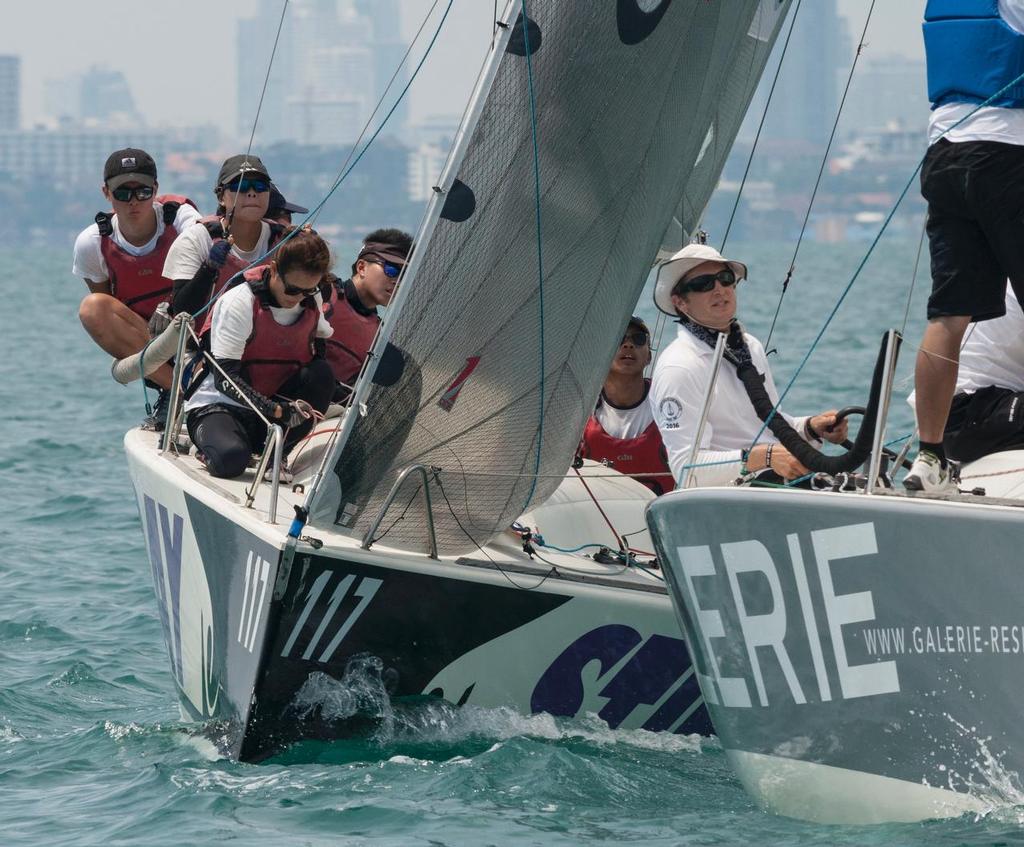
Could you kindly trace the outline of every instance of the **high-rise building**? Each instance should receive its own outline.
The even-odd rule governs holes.
[[[827,140],[838,109],[841,82],[853,59],[853,52],[845,19],[838,15],[836,0],[815,0],[799,5],[797,18],[764,126],[762,138],[805,142],[816,147],[823,147]],[[741,140],[752,139],[765,108],[768,90],[780,58],[790,18],[783,25],[783,31],[766,66],[766,70],[739,134]]]
[[[21,120],[20,111],[20,56],[0,56],[0,131],[13,131],[19,129]]]
[[[120,123],[127,125],[140,125],[142,120],[136,109],[132,93],[127,79],[121,71],[108,69],[98,66],[91,66],[81,78],[79,92],[79,119],[101,125]]]
[[[286,141],[314,144],[346,144],[355,140],[372,113],[406,48],[400,37],[399,3],[394,0],[375,0],[371,3],[351,0],[292,0],[286,13],[255,132],[256,146]],[[270,53],[281,21],[281,0],[261,0],[256,17],[238,22],[238,132],[246,140],[252,132]],[[393,131],[404,123],[405,108],[401,105],[388,123]],[[404,77],[398,78],[384,104],[389,108],[404,84]]]

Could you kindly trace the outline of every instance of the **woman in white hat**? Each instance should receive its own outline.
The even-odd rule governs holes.
[[[707,386],[713,366],[713,351],[720,333],[728,333],[726,353],[716,384],[692,478],[697,485],[727,484],[742,474],[770,470],[787,481],[807,474],[807,470],[760,421],[735,370],[735,365],[749,360],[764,377],[765,389],[774,404],[779,399],[762,343],[744,331],[737,320],[736,284],[748,275],[744,263],[727,259],[710,246],[691,243],[659,268],[654,297],[657,308],[679,320],[678,336],[661,353],[654,369],[649,401],[668,453],[670,467],[678,483],[690,458]],[[824,439],[839,444],[848,436],[845,419],[837,424],[834,410],[813,416],[785,419],[812,444]]]

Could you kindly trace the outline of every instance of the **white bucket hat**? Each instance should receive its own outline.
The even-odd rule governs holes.
[[[658,268],[654,297],[655,304],[659,310],[674,317],[677,313],[671,298],[672,291],[677,282],[695,267],[705,262],[712,261],[724,263],[732,269],[738,280],[745,279],[747,275],[747,266],[739,261],[727,259],[711,246],[704,244],[689,244],[675,254]]]

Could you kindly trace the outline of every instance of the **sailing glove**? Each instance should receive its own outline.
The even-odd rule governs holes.
[[[214,244],[211,249],[206,262],[211,266],[219,269],[224,265],[231,248],[231,244],[225,239],[221,239]]]

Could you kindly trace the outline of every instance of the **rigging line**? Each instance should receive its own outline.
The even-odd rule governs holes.
[[[726,245],[738,208],[743,191],[750,172],[754,157],[768,113],[794,29],[801,5],[803,0],[797,0],[783,46],[782,52],[774,75],[746,165],[721,244],[720,250],[724,256]]]
[[[927,155],[927,150],[917,164],[895,202],[883,221],[879,230],[869,246],[868,250],[826,318],[824,323],[769,414],[764,421],[751,443],[751,448],[755,445],[793,386],[859,277],[920,171]],[[931,143],[929,147],[971,118],[976,113],[993,102],[1024,79],[1024,73],[1021,73],[938,135]]]
[[[529,38],[529,17],[527,13],[526,0],[521,0],[522,12],[522,22],[526,60],[533,148],[538,277],[539,329],[539,358],[540,362],[539,387],[539,413],[535,467],[535,475],[523,509],[528,507],[537,487],[536,475],[540,470],[543,441],[543,434],[545,407],[545,361],[544,304],[544,280],[542,243],[541,188],[539,166],[539,154],[535,94]]]
[[[246,159],[251,151],[251,150],[257,126],[268,85],[271,72],[284,22],[289,0],[284,0],[279,22],[259,100],[258,105],[246,151]]]
[[[921,233],[917,250],[910,289],[908,293],[903,319],[900,331],[900,335],[904,337],[909,315],[910,308],[918,274],[919,267],[927,225],[927,214],[922,224]]]
[[[801,227],[788,270],[782,284],[782,290],[764,347],[770,351],[770,344],[781,309],[782,303],[795,270],[795,264],[809,221],[810,215],[838,129],[839,124],[858,62],[866,44],[865,39],[875,5],[876,0],[872,0],[866,17],[861,35],[847,79],[830,135],[822,159],[817,176]]]
[[[440,0],[435,0],[425,15],[414,36],[384,89],[371,114],[365,122],[357,138],[353,143],[347,156],[338,171],[338,175],[344,171],[383,104],[394,83],[420,37],[427,23],[433,14]],[[313,225],[321,210],[319,208],[306,220]]]
[[[557,573],[556,567],[545,560],[545,564],[551,565],[551,570],[546,574],[533,586],[520,585],[508,575],[505,570],[465,528],[456,513],[441,482],[439,475],[436,475],[435,480],[450,513],[461,531],[491,563],[512,586],[520,590],[531,591],[539,588],[553,575]]]
[[[590,488],[587,484],[583,476],[577,468],[573,468],[576,475],[612,533],[621,550],[626,550],[627,546],[602,507]]]
[[[319,212],[330,198],[354,169],[382,131],[404,98],[433,48],[438,38],[453,4],[455,0],[450,0],[426,50],[397,99],[350,166],[338,178],[324,197],[312,210],[306,219],[266,252],[230,278],[217,295],[213,296],[203,307],[194,314],[193,318],[198,317],[210,309],[219,296],[223,294],[244,271],[263,263],[272,256],[289,240],[302,230],[304,225]]]

